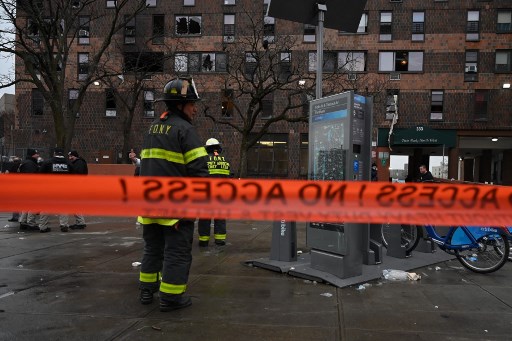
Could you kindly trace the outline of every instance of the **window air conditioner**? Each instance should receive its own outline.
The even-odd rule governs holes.
[[[224,42],[227,43],[233,43],[235,41],[235,37],[232,35],[228,35],[224,36]]]
[[[396,81],[401,79],[401,74],[399,73],[390,73],[390,78],[388,79]]]
[[[349,73],[348,75],[347,73],[347,79],[353,81],[357,80],[357,74],[353,73]]]
[[[471,66],[466,66],[465,71],[467,73],[476,73],[477,71],[477,66],[475,65],[469,65]]]
[[[80,1],[72,1],[72,8],[77,9],[75,8],[79,8],[81,4],[80,5]]]
[[[80,30],[79,31],[79,37],[89,37],[89,31],[82,29]]]

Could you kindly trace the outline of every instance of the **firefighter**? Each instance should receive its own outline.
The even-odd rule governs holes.
[[[211,138],[206,141],[205,148],[208,153],[209,158],[208,163],[208,170],[211,177],[230,177],[230,162],[223,156],[221,156],[222,149],[219,141],[215,138]],[[210,239],[211,219],[202,219],[198,221],[199,243],[199,247],[207,247]],[[224,246],[226,238],[226,219],[213,219],[214,223],[214,234],[215,244],[219,246]]]
[[[141,161],[140,176],[195,177],[208,177],[207,158],[207,153],[199,138],[192,121],[197,113],[196,101],[200,100],[192,77],[179,77],[169,81],[164,87],[163,96],[160,100],[165,102],[168,109],[152,122],[145,137],[140,155]],[[192,304],[190,297],[185,294],[192,258],[192,248],[194,228],[194,220],[175,217],[138,217],[138,221],[143,227],[144,251],[140,273],[140,301],[143,305],[152,303],[154,293],[159,291],[160,305],[160,311],[165,312],[186,307]]]

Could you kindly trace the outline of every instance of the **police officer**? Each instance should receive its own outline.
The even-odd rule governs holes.
[[[199,98],[195,85],[191,77],[181,77],[170,80],[164,87],[163,99],[168,109],[152,122],[145,137],[140,155],[141,161],[140,176],[195,177],[208,177],[207,154],[205,149],[202,145],[192,121],[197,113],[196,102]],[[143,237],[145,244],[140,273],[140,301],[143,305],[152,303],[153,293],[159,290],[160,304],[160,311],[164,312],[186,307],[192,304],[190,297],[185,294],[192,258],[192,246],[194,230],[194,220],[175,217],[138,217],[138,222],[143,225]]]
[[[54,150],[53,157],[45,161],[43,161],[39,169],[40,174],[41,173],[55,174],[59,175],[66,174],[71,174],[71,167],[68,161],[64,155],[64,150],[61,148],[55,148]],[[39,229],[41,233],[50,232],[52,228],[48,227],[49,217],[48,213],[41,213],[39,221]],[[68,216],[64,214],[61,215],[59,215],[59,220],[60,228],[62,232],[68,232]]]
[[[230,164],[226,158],[220,155],[222,149],[219,141],[215,138],[211,138],[206,141],[205,148],[209,155],[208,166],[208,170],[211,177],[230,177]],[[199,243],[199,247],[207,247],[210,239],[211,219],[202,219],[198,221]],[[215,244],[219,246],[224,246],[226,237],[226,219],[214,219],[214,234]]]
[[[20,164],[18,171],[21,173],[38,173],[39,170],[39,166],[37,161],[40,155],[36,149],[28,148],[27,153],[26,159]],[[37,230],[39,229],[36,222],[36,214],[31,212],[23,211],[19,218],[20,230]]]

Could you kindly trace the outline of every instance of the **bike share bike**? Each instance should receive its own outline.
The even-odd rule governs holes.
[[[512,260],[510,253],[510,241],[512,241],[512,227],[472,226],[450,226],[447,231],[441,235],[432,224],[423,226],[402,224],[400,234],[400,243],[407,253],[410,253],[418,244],[421,238],[429,240],[436,244],[439,248],[449,254],[456,256],[460,263],[469,270],[479,273],[488,273],[493,272],[501,268],[508,260]],[[397,228],[397,225],[383,224],[381,230],[382,244],[387,248],[389,244],[391,228]],[[428,234],[424,237],[424,231]]]

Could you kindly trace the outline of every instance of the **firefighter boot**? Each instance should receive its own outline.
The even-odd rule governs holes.
[[[140,292],[140,303],[144,305],[151,304],[153,300],[153,295],[155,291],[154,290],[146,289],[141,289]]]
[[[190,296],[189,296],[185,294],[180,294],[178,295],[168,295],[167,294],[165,298],[160,297],[160,311],[163,312],[167,312],[175,310],[184,308],[190,306],[192,303]]]

